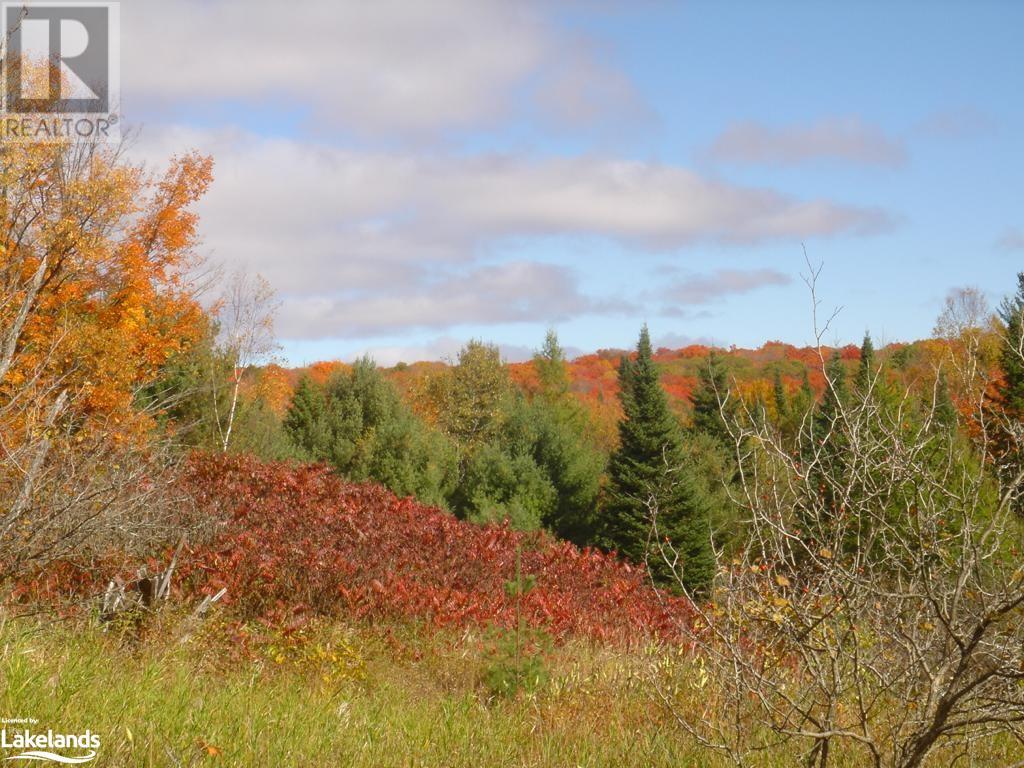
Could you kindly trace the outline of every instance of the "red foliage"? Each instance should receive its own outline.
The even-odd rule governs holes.
[[[536,576],[536,587],[523,598],[524,615],[531,625],[545,628],[557,637],[574,634],[600,638],[625,639],[656,635],[667,636],[692,614],[687,600],[659,593],[649,586],[644,571],[597,551],[577,548],[543,534],[526,535],[502,526],[479,526],[459,521],[441,510],[399,498],[375,484],[347,484],[323,466],[261,463],[249,458],[196,455],[189,465],[186,483],[201,509],[222,522],[221,532],[209,546],[193,551],[181,570],[184,589],[210,593],[227,586],[226,603],[239,618],[260,618],[282,624],[295,614],[348,615],[363,618],[422,619],[436,626],[512,625],[515,609],[503,586],[514,577],[515,549],[520,545],[524,572]]]
[[[690,397],[697,387],[698,383],[697,377],[677,374],[666,374],[661,377],[662,386],[672,401],[689,402]]]

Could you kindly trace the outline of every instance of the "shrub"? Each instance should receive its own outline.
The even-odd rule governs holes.
[[[457,520],[440,509],[397,497],[378,485],[345,483],[325,466],[259,462],[250,458],[196,454],[188,465],[184,484],[199,510],[217,522],[218,533],[209,544],[196,548],[181,566],[180,588],[208,593],[227,587],[225,602],[237,618],[287,622],[309,615],[412,619],[434,626],[517,626],[517,609],[526,627],[543,628],[557,638],[573,633],[596,638],[632,638],[674,635],[693,610],[687,601],[651,589],[645,571],[603,553],[560,542],[543,533],[524,534],[499,525],[479,526]],[[523,596],[507,595],[504,584],[515,576],[516,549],[520,549],[522,568],[536,578],[536,586]]]

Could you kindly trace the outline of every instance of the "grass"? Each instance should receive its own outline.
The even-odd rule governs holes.
[[[482,683],[488,663],[487,635],[428,635],[409,627],[355,627],[326,625],[289,636],[263,636],[242,655],[216,627],[183,641],[181,624],[167,619],[139,642],[131,632],[105,632],[92,624],[46,624],[24,620],[0,620],[0,678],[3,698],[0,716],[38,718],[37,731],[79,732],[88,728],[103,740],[95,766],[445,766],[521,766],[710,767],[722,764],[718,757],[698,749],[654,702],[646,686],[650,654],[576,643],[552,650],[546,661],[551,680],[539,693],[508,698],[491,697]],[[796,765],[796,755],[765,755],[763,766]],[[983,765],[1007,765],[1013,756],[995,751]],[[852,760],[838,760],[835,766],[856,765]]]
[[[39,730],[77,732],[89,728],[103,740],[96,765],[115,766],[565,766],[667,766],[704,765],[641,695],[627,655],[582,646],[560,649],[551,662],[561,673],[541,695],[490,698],[481,685],[484,660],[479,636],[422,638],[407,629],[405,637],[373,629],[330,628],[334,640],[311,639],[299,650],[267,644],[256,660],[224,662],[231,649],[205,637],[187,642],[148,639],[139,646],[90,626],[46,626],[9,620],[0,629],[0,667],[3,717],[37,717]]]

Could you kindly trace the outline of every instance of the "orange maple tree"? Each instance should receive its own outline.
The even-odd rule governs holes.
[[[28,390],[37,398],[70,392],[79,413],[101,415],[126,426],[142,423],[132,408],[135,389],[153,377],[169,356],[190,346],[201,330],[201,314],[187,270],[194,265],[197,218],[190,208],[206,190],[211,180],[212,159],[191,153],[175,158],[163,174],[155,175],[125,161],[117,149],[96,145],[12,143],[0,148],[0,182],[7,193],[0,201],[0,385],[0,403],[19,397],[24,401]]]

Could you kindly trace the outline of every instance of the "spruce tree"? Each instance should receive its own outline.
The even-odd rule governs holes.
[[[825,369],[827,383],[820,411],[821,420],[825,429],[829,429],[839,417],[843,407],[849,402],[849,391],[846,378],[846,370],[838,350],[836,350]]]
[[[303,376],[297,385],[284,421],[285,428],[292,442],[311,459],[320,460],[326,459],[330,450],[331,434],[326,398],[323,389],[307,376]]]
[[[1005,326],[1005,332],[1000,353],[1000,365],[1003,376],[992,405],[994,417],[993,440],[1000,471],[1009,485],[1015,481],[1015,470],[1024,463],[1024,456],[1016,423],[1024,420],[1024,271],[1017,274],[1017,289],[1015,294],[1002,302],[998,314]],[[1010,504],[1017,513],[1024,516],[1024,491],[1018,490]]]
[[[1001,406],[1007,413],[1016,418],[1024,417],[1024,344],[1024,271],[1017,274],[1018,287],[1015,295],[1004,300],[999,310],[999,316],[1007,328],[1000,356],[1003,380],[1000,390]]]
[[[727,399],[728,387],[726,371],[722,359],[712,350],[705,365],[700,368],[698,386],[690,396],[693,409],[692,428],[694,432],[708,434],[728,449],[731,448],[732,438],[725,420],[732,414],[732,402]],[[725,410],[723,415],[723,401]]]
[[[540,381],[542,394],[550,400],[558,400],[569,394],[570,388],[570,380],[564,351],[559,343],[556,331],[550,328],[546,334],[544,347],[534,355],[533,362]]]
[[[847,440],[845,424],[843,414],[849,402],[849,392],[846,377],[846,370],[838,350],[834,354],[825,367],[826,386],[823,398],[811,426],[813,440],[809,448],[817,459],[817,465],[814,471],[827,505],[835,510],[837,503],[833,487],[841,484],[845,473]]]
[[[789,404],[782,378],[780,370],[776,367],[773,373],[773,395],[778,424],[781,426],[787,423],[789,418]]]
[[[667,537],[682,559],[682,581],[687,590],[698,595],[706,594],[714,573],[714,562],[707,500],[699,492],[684,454],[680,427],[671,412],[654,363],[647,326],[641,331],[635,361],[623,360],[619,374],[624,417],[619,425],[620,446],[611,458],[609,468],[609,491],[601,512],[602,543],[634,561],[642,561],[647,554],[651,526],[649,500],[657,504],[659,537]],[[649,559],[653,577],[661,583],[671,583],[672,574],[655,547]]]
[[[343,476],[354,481],[372,480],[383,484],[400,496],[411,495],[426,503],[444,505],[455,479],[455,456],[453,447],[445,437],[422,422],[402,400],[398,391],[371,359],[365,357],[356,361],[349,371],[335,375],[328,384],[328,419],[331,426],[331,443],[328,459]]]
[[[814,414],[816,398],[806,366],[803,370],[801,386],[795,394],[790,404],[788,417],[783,426],[783,434],[788,444],[795,445],[799,436],[803,430],[809,430],[810,435],[814,434]]]
[[[937,383],[934,407],[934,416],[936,425],[941,429],[950,431],[955,430],[957,423],[957,413],[951,396],[945,371],[940,371]]]
[[[814,403],[815,398],[813,388],[811,385],[808,370],[804,368],[800,392],[801,399],[806,400],[808,406]]]
[[[860,350],[860,360],[855,383],[857,392],[864,396],[868,393],[875,373],[875,356],[874,349],[870,333],[866,332]]]

